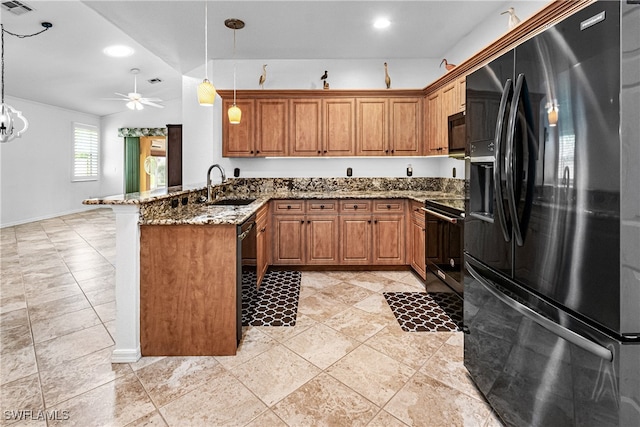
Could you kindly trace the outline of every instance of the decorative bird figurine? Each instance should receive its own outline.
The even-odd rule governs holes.
[[[457,65],[448,63],[448,62],[445,57],[440,64],[440,68],[442,65],[443,64],[445,64],[445,67],[447,71],[449,71],[456,67],[456,66]]]
[[[386,62],[384,64],[385,76],[385,80],[386,88],[389,89],[390,89],[391,85],[391,79],[388,72],[388,66]]]
[[[513,7],[509,7],[507,11],[502,12],[501,15],[505,14],[509,14],[508,29],[511,30],[521,22],[519,18],[515,15],[515,10]]]
[[[263,64],[263,70],[261,75],[259,79],[259,84],[262,89],[264,89],[264,84],[266,80],[266,70],[267,64]]]
[[[323,75],[321,76],[320,80],[324,81],[325,80],[328,78],[328,74],[327,70],[325,70]]]
[[[330,87],[328,81],[324,80],[323,85],[323,89],[329,89]]]

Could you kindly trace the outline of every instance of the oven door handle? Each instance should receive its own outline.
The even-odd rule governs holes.
[[[430,215],[432,215],[439,219],[441,219],[448,222],[452,224],[457,224],[459,218],[455,218],[444,215],[429,209],[422,207],[421,209],[425,212]]]

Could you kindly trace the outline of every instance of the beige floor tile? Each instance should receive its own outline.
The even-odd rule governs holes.
[[[2,314],[17,310],[24,309],[27,307],[26,301],[24,293],[20,292],[10,296],[4,296],[0,297],[0,314]]]
[[[322,272],[316,272],[310,271],[302,273],[301,282],[301,290],[309,288],[318,291],[339,283],[341,280],[338,278],[326,273]]]
[[[362,342],[374,335],[386,326],[390,320],[379,315],[370,313],[353,307],[351,307],[346,310],[332,317],[323,323],[346,335],[356,339]]]
[[[68,313],[70,313],[92,307],[91,306],[84,295],[76,295],[74,296],[40,304],[33,305],[29,305],[29,316],[32,322],[59,316]]]
[[[402,330],[397,323],[389,325],[365,342],[367,345],[389,356],[402,363],[412,367],[418,369],[439,349],[450,336],[450,333],[442,332],[435,333],[425,332],[406,332]]]
[[[115,293],[115,273],[99,277],[92,278],[80,281],[78,283],[85,293],[96,291],[105,290],[113,290]]]
[[[460,426],[482,426],[489,416],[491,409],[486,403],[470,397],[430,377],[418,372],[412,378],[391,400],[384,409],[407,424],[415,426],[432,426],[437,425]]]
[[[93,307],[102,322],[107,322],[116,320],[116,304],[115,300],[113,301],[99,305]]]
[[[360,272],[358,273],[354,273],[349,277],[345,278],[345,281],[351,284],[359,286],[365,288],[374,292],[378,292],[387,285],[395,282],[391,279],[387,278],[371,272]]]
[[[377,406],[360,395],[342,384],[327,374],[323,373],[308,382],[274,406],[273,411],[289,425],[296,426],[365,426],[376,414],[380,410]]]
[[[366,345],[361,345],[353,351],[326,370],[329,374],[382,408],[415,372],[415,370]]]
[[[47,369],[40,369],[42,388],[46,405],[49,407],[57,403],[68,399],[100,386],[128,373],[132,372],[128,364],[111,364],[112,348],[107,348]]]
[[[216,360],[224,366],[225,368],[230,369],[247,361],[278,345],[277,341],[260,330],[264,328],[244,327],[243,332],[242,339],[239,345],[235,356],[215,356]]]
[[[321,322],[347,309],[349,306],[335,299],[323,295],[321,296],[317,293],[313,295],[299,300],[298,307],[298,312],[306,315],[317,321]]]
[[[36,264],[35,267],[23,274],[23,278],[26,288],[32,287],[36,287],[44,282],[45,284],[54,283],[72,283],[73,277],[70,277],[69,271],[62,261],[59,261],[59,265],[46,268],[42,268],[42,264]]]
[[[96,268],[82,269],[83,270],[71,271],[76,280],[79,282],[101,277],[113,275],[115,271],[114,266],[109,263],[105,262],[105,263]]]
[[[58,404],[47,410],[62,412],[67,410],[68,420],[49,421],[49,426],[90,426],[125,425],[155,410],[154,406],[140,383],[134,374],[130,373],[73,398]]]
[[[281,400],[320,372],[319,369],[290,350],[279,345],[243,364],[231,369],[231,373],[235,376],[264,402],[270,406]]]
[[[24,421],[29,421],[30,416],[24,413],[20,414],[19,411],[32,411],[36,412],[44,409],[38,376],[36,373],[31,375],[3,385],[0,388],[1,404],[2,417],[0,417],[0,425],[8,425],[12,424],[18,426],[24,425]]]
[[[211,375],[206,382],[196,389],[160,408],[162,414],[170,426],[241,426],[249,422],[268,408],[259,399],[222,367],[218,366],[215,375]]]
[[[268,410],[257,417],[244,427],[287,427],[287,424],[283,421],[272,411]]]
[[[39,365],[41,369],[50,369],[56,366],[64,363],[112,346],[115,344],[103,325],[98,325],[87,328],[56,338],[36,344],[35,348]]]
[[[285,342],[285,346],[315,365],[321,369],[325,369],[357,347],[360,343],[356,340],[345,335],[329,327],[322,324],[317,324],[302,333]]]
[[[380,293],[376,293],[363,300],[353,305],[357,308],[379,316],[381,316],[388,320],[395,320],[395,317],[384,296]]]
[[[164,356],[158,357],[153,356],[149,356],[147,357],[142,357],[136,362],[128,364],[131,366],[131,367],[133,371],[137,371],[158,361],[165,358]]]
[[[372,294],[373,292],[362,287],[345,282],[341,282],[323,289],[319,290],[319,294],[339,301],[347,305],[352,305],[361,301]]]
[[[407,425],[393,416],[387,412],[382,409],[376,416],[368,425],[368,427],[406,427]]]
[[[155,411],[126,425],[126,427],[165,427],[168,426],[158,411]]]
[[[31,325],[35,342],[39,343],[100,324],[100,320],[92,308],[87,308],[71,313],[66,313],[60,316],[43,319],[34,320]]]
[[[26,325],[22,325],[2,332],[0,336],[0,353],[3,354],[23,349],[23,348],[32,346],[32,340],[31,331],[28,324]]]
[[[65,298],[82,295],[82,289],[74,282],[64,285],[57,282],[57,286],[41,287],[26,285],[26,297],[29,305],[37,305],[46,303]],[[73,278],[70,274],[68,275],[73,281]],[[51,280],[56,280],[55,278]]]
[[[26,308],[22,308],[24,309],[14,310],[6,313],[0,314],[0,332],[4,332],[17,327],[28,327],[29,323],[28,313]]]
[[[96,306],[115,301],[115,287],[111,286],[102,289],[90,290],[85,290],[85,294],[91,305],[95,307]]]
[[[38,372],[35,355],[33,346],[29,345],[17,350],[7,352],[2,354],[0,362],[0,384],[11,382]]]
[[[438,350],[425,364],[419,371],[429,376],[472,397],[483,400],[482,396],[471,379],[464,365],[463,347],[444,343]],[[462,332],[455,334],[462,335]]]
[[[279,342],[282,343],[305,331],[316,324],[317,322],[311,318],[298,312],[295,326],[269,327],[271,326],[257,327],[251,327],[259,330],[265,334],[273,338]]]
[[[223,369],[213,357],[165,357],[135,372],[153,401],[158,407],[162,406],[190,392],[208,382],[219,374]]]

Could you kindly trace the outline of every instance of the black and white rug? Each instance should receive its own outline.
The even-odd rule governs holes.
[[[403,330],[409,332],[451,332],[461,330],[463,318],[463,304],[461,299],[454,293],[396,292],[387,292],[382,293]]]
[[[256,275],[254,270],[244,270],[242,280],[242,326],[295,326],[301,279],[301,273],[297,271],[291,271],[269,270],[266,274],[259,289],[256,289]]]

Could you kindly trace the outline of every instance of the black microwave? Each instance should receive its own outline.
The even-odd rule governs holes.
[[[464,111],[459,113],[455,114],[448,117],[448,149],[449,157],[464,158],[465,154],[466,142],[465,115]]]

